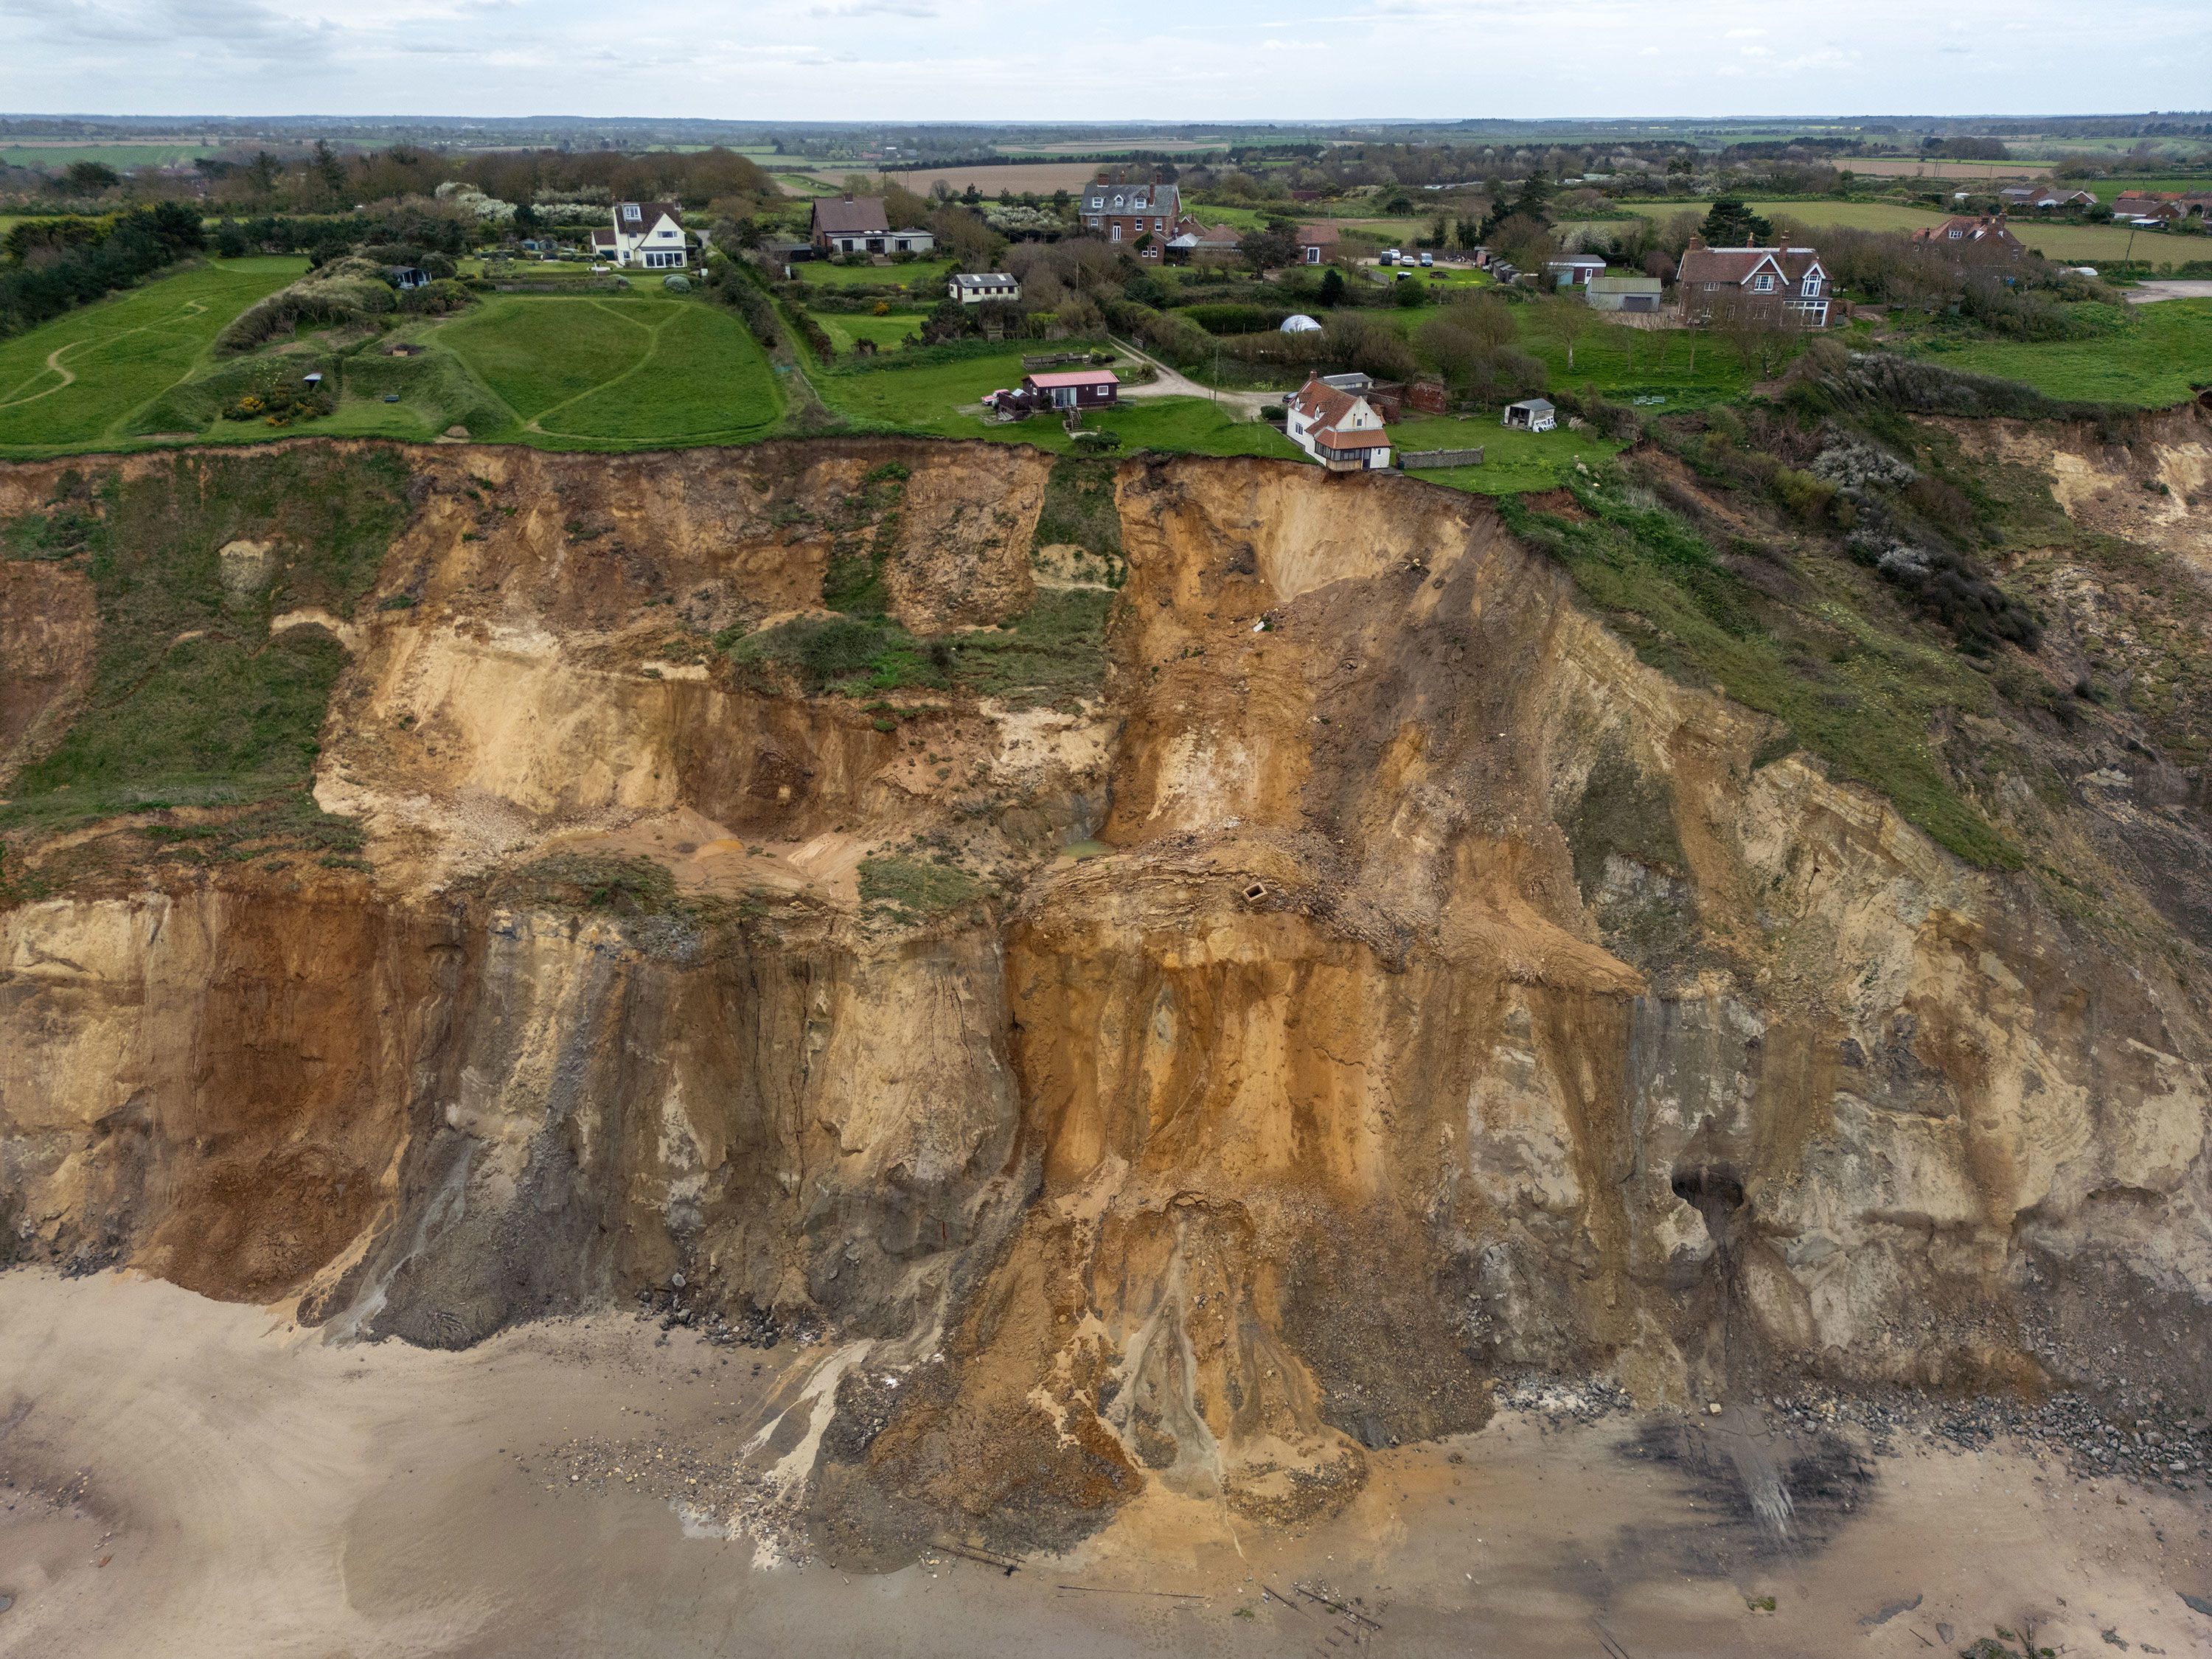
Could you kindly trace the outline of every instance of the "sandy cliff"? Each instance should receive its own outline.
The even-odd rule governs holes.
[[[1085,696],[983,696],[965,686],[819,696],[730,653],[859,571],[908,633],[953,644],[1029,608],[1068,561],[1031,555],[1051,461],[1017,449],[854,443],[617,459],[442,448],[407,457],[406,518],[357,605],[271,605],[270,628],[339,642],[313,793],[367,832],[359,860],[119,859],[0,910],[0,1197],[18,1252],[82,1264],[127,1261],[217,1297],[294,1303],[334,1333],[459,1346],[534,1314],[623,1301],[682,1273],[688,1306],[820,1326],[833,1355],[763,1441],[762,1457],[859,1554],[962,1516],[1004,1544],[1073,1536],[1156,1480],[1264,1520],[1339,1505],[1363,1483],[1370,1449],[1477,1425],[1503,1370],[1608,1370],[1645,1400],[1705,1398],[1770,1374],[2020,1390],[2136,1374],[2197,1399],[2212,1268],[2203,947],[2189,893],[2205,865],[2197,806],[2114,785],[2021,806],[2012,832],[2071,850],[2085,904],[2037,871],[1972,868],[1804,753],[1775,753],[1778,722],[1647,667],[1483,501],[1413,483],[1232,459],[1124,463],[1107,663]],[[93,602],[68,565],[0,565],[1,738],[41,754],[89,684]],[[49,499],[60,468],[0,474],[0,517]],[[945,872],[936,899],[885,902],[884,882]]]

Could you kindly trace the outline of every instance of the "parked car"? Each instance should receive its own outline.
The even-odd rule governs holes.
[[[1429,268],[1433,267],[1435,262],[1433,253],[1424,250],[1419,255],[1419,263],[1424,268]]]
[[[1379,264],[1387,266],[1395,264],[1401,257],[1401,251],[1394,247],[1383,250],[1379,256]]]

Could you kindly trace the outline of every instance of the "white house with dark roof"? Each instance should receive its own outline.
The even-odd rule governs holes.
[[[954,275],[948,284],[949,295],[964,305],[980,304],[987,302],[1019,302],[1022,294],[1021,284],[1011,273],[958,273]]]
[[[934,251],[933,233],[920,228],[891,229],[888,225],[884,200],[880,198],[848,197],[818,199],[812,204],[810,240],[823,253],[848,255],[926,254]]]
[[[593,251],[596,259],[614,265],[653,270],[680,270],[688,264],[687,245],[678,208],[675,204],[623,202],[612,204],[611,227],[593,232]]]
[[[1285,433],[1298,447],[1329,471],[1342,471],[1385,469],[1389,466],[1391,441],[1382,415],[1358,392],[1334,386],[1316,375],[1288,399]]]

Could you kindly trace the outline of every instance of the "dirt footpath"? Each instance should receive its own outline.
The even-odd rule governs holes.
[[[2212,1553],[2202,1499],[2074,1480],[2021,1454],[1932,1449],[1870,1461],[1838,1438],[1776,1534],[1742,1498],[1747,1449],[1686,1419],[1503,1410],[1486,1430],[1440,1445],[1376,1452],[1367,1490],[1335,1521],[1291,1534],[1255,1528],[1210,1505],[1148,1496],[1076,1553],[1006,1573],[945,1552],[881,1577],[785,1564],[747,1536],[729,1537],[668,1496],[738,1455],[775,1389],[829,1357],[829,1346],[726,1351],[618,1316],[531,1328],[459,1353],[330,1344],[259,1310],[209,1302],[163,1283],[20,1270],[0,1276],[0,1655],[121,1656],[641,1655],[1345,1654],[1900,1656],[1954,1652],[2003,1626],[2064,1653],[2212,1651],[2212,1622],[2180,1597],[2212,1598]]]

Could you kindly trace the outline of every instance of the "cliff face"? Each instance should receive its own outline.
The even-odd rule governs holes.
[[[2072,881],[1964,866],[1867,791],[1832,781],[1766,717],[1650,669],[1480,501],[1413,483],[1236,460],[1121,466],[1109,662],[1083,695],[982,694],[962,678],[813,696],[745,648],[842,582],[876,580],[890,618],[975,662],[1009,621],[1064,591],[1066,550],[1032,556],[1050,463],[1005,448],[828,445],[618,461],[444,448],[410,457],[406,521],[350,615],[273,602],[270,626],[341,641],[313,791],[367,831],[360,860],[118,861],[0,911],[0,1170],[19,1249],[78,1262],[125,1261],[216,1297],[289,1300],[337,1331],[460,1344],[539,1311],[624,1298],[680,1271],[696,1304],[825,1323],[838,1344],[765,1448],[789,1496],[891,1537],[951,1510],[1012,1541],[1068,1535],[1155,1480],[1279,1519],[1334,1504],[1364,1479],[1364,1448],[1478,1424],[1502,1368],[1611,1369],[1644,1398],[1703,1398],[1771,1373],[2008,1389],[2147,1373],[2196,1398],[2212,1277],[2203,1029],[2191,910],[2134,879],[2147,846],[2185,889],[2204,844],[2194,806],[2115,805],[2113,788],[2021,807],[2011,830],[2073,850]],[[82,693],[91,608],[62,567],[14,568],[0,631],[34,666],[5,707],[13,742]],[[13,866],[61,870],[83,826],[17,838]],[[0,516],[48,499],[53,468],[0,478]]]

